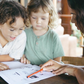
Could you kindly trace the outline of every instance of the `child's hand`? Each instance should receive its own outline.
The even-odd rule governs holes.
[[[9,68],[6,64],[0,63],[0,71],[1,71],[9,69]]]
[[[26,59],[28,58],[25,57],[25,55],[23,55],[20,61],[21,63],[30,64],[30,61]]]

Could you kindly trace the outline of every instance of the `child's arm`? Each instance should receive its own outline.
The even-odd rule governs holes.
[[[8,61],[12,61],[15,60],[8,55],[0,55],[0,62]]]
[[[20,60],[21,63],[30,64],[30,61],[24,56],[26,55],[23,55]]]
[[[61,57],[56,57],[58,58],[54,58],[55,61],[61,62]]]
[[[65,56],[64,53],[61,42],[58,36],[59,35],[55,35],[54,39],[53,43],[54,41],[53,45],[54,43],[54,60],[60,62],[61,62],[61,57],[64,56]],[[56,33],[55,32],[55,34],[56,34]]]

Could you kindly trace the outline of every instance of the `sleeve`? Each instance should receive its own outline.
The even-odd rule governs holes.
[[[54,58],[64,56],[64,53],[61,42],[57,34],[55,32],[53,39],[54,41],[53,42],[54,46],[53,44],[54,52]]]
[[[24,31],[14,40],[12,50],[10,51],[9,56],[15,59],[15,60],[19,60],[23,55],[26,44],[26,35]]]

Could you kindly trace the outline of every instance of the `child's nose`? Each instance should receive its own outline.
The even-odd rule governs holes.
[[[17,31],[15,32],[15,36],[18,36],[20,33],[21,32]]]
[[[37,23],[41,23],[41,19],[39,17],[37,20]]]

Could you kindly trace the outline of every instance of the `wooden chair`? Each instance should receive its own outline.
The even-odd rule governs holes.
[[[65,64],[69,64],[78,65],[84,66],[84,57],[68,57],[64,56],[63,58],[62,56],[62,60]]]

